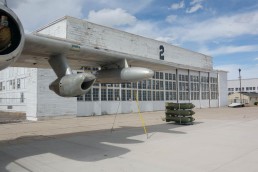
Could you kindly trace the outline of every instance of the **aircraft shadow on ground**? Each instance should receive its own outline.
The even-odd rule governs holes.
[[[144,135],[143,128],[141,127],[123,127],[119,128],[116,128],[111,134],[111,130],[102,130],[81,132],[65,134],[46,136],[27,136],[18,138],[14,140],[0,141],[0,172],[7,172],[7,166],[11,163],[16,163],[20,159],[28,157],[50,153],[55,155],[61,157],[73,160],[87,162],[93,162],[111,158],[118,157],[131,151],[127,148],[124,148],[122,144],[141,144],[147,139]],[[163,124],[153,125],[147,127],[149,133],[149,139],[155,137],[155,133],[182,134],[187,134],[184,132],[176,131],[172,129],[182,127],[186,127],[188,126],[177,125],[166,123]],[[140,140],[132,139],[136,137],[141,139]]]

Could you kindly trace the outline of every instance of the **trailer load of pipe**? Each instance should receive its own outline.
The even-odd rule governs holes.
[[[192,122],[196,119],[192,117],[195,113],[192,109],[195,107],[192,103],[166,103],[166,122],[174,121],[175,122],[179,124],[192,124]]]

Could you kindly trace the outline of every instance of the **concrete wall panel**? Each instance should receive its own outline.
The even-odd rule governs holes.
[[[160,46],[162,45],[164,48],[164,55],[166,61],[175,63],[204,69],[205,70],[212,70],[212,57],[191,51],[162,42],[156,40],[143,37],[125,32],[118,30],[95,24],[83,20],[67,17],[67,39],[74,40],[80,42],[84,45],[106,49],[112,50],[133,55],[155,59],[160,59]]]

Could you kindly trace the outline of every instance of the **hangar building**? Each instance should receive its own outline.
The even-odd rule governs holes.
[[[81,97],[73,98],[66,98],[60,97],[53,92],[49,90],[49,84],[57,78],[52,69],[20,68],[11,67],[0,72],[0,110],[9,111],[19,111],[26,112],[27,119],[32,120],[37,120],[61,117],[86,116],[108,114],[137,112],[136,96],[138,98],[141,111],[153,111],[164,110],[165,102],[192,102],[198,108],[220,107],[227,105],[227,73],[224,71],[213,70],[212,57],[175,46],[166,43],[95,24],[82,20],[66,16],[35,32],[42,35],[59,37],[61,39],[68,39],[85,46],[90,46],[96,49],[112,50],[136,56],[162,60],[165,63],[172,64],[170,68],[164,71],[155,71],[155,77],[136,83],[112,84],[103,84],[95,83],[89,92]],[[87,66],[82,66],[82,70],[96,70]]]
[[[241,79],[241,85],[242,89],[240,91],[240,80],[238,79],[232,80],[228,80],[228,93],[229,95],[235,93],[242,91],[240,92],[246,92],[251,93],[253,92],[258,93],[258,78],[250,78],[248,79]]]

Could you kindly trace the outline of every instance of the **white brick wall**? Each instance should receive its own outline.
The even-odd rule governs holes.
[[[37,116],[39,119],[48,118],[59,116],[76,116],[77,114],[77,99],[73,97],[71,98],[67,98],[61,97],[55,94],[53,91],[49,90],[49,84],[57,78],[55,74],[52,69],[38,69],[37,91]]]
[[[37,91],[38,91],[37,87],[38,73],[37,69],[31,68],[27,70],[29,71],[28,72],[27,85],[26,103],[26,115],[28,120],[37,120]]]
[[[8,111],[21,112],[25,112],[26,110],[26,90],[27,92],[26,86],[27,70],[23,68],[15,68],[11,67],[4,70],[0,72],[0,83],[1,87],[0,92],[0,110]],[[24,96],[24,102],[21,101],[21,97],[22,93]],[[19,80],[19,85],[18,83]]]
[[[206,70],[212,69],[212,58],[208,56],[195,52],[191,51],[162,42],[132,34],[118,30],[95,24],[83,20],[67,17],[67,38],[69,39],[78,41],[85,45],[102,48],[139,56],[146,57],[154,59],[159,59],[160,49],[160,45],[163,45],[165,49],[164,55],[166,61],[175,63],[179,64],[188,65],[194,67],[202,68]]]
[[[227,106],[228,94],[227,87],[228,89],[227,76],[227,72],[223,71],[218,71],[219,75],[219,99],[220,97],[219,101],[219,105],[222,106]]]

